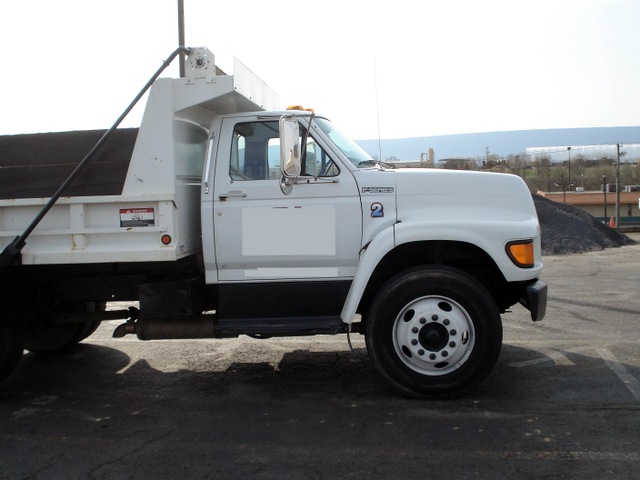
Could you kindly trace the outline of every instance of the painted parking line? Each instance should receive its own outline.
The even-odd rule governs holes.
[[[589,350],[593,350],[593,347],[589,346],[584,346],[586,347],[575,348],[568,351],[563,351],[555,349],[545,348],[541,348],[535,349],[544,356],[542,357],[521,361],[511,362],[510,361],[509,366],[515,367],[519,368],[547,363],[551,362],[555,365],[560,366],[575,366],[575,363],[566,356],[567,353],[574,353],[583,352]]]
[[[640,403],[640,383],[615,356],[611,351],[605,348],[598,349],[600,355],[612,371],[616,374],[638,402]]]

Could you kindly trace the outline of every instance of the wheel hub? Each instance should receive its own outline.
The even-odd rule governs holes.
[[[443,325],[438,323],[430,323],[421,328],[418,334],[418,340],[421,346],[431,352],[437,352],[442,350],[447,345],[449,337],[449,333]]]
[[[466,360],[472,351],[475,339],[473,324],[467,312],[462,306],[448,298],[437,296],[430,296],[417,299],[407,305],[399,314],[394,325],[394,346],[401,360],[408,366],[419,373],[434,376],[447,374],[456,369]]]

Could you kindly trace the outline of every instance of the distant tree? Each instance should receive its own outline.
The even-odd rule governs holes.
[[[499,155],[495,154],[489,154],[486,158],[486,162],[494,167],[500,164],[501,162],[501,158]]]
[[[476,170],[476,163],[474,160],[462,159],[450,159],[445,161],[444,166],[445,169],[458,170]]]
[[[603,156],[599,160],[599,164],[602,166],[609,166],[613,164],[615,162],[611,158]]]
[[[483,160],[482,166],[482,170],[491,170],[499,164],[496,161],[492,160]]]
[[[537,176],[539,185],[538,188],[543,191],[551,191],[553,186],[552,176],[551,174],[552,170],[552,166],[550,156],[546,155],[540,155],[535,160],[535,166],[534,170]]]
[[[601,191],[603,180],[604,175],[607,179],[607,183],[615,183],[615,168],[610,165],[599,165],[585,169],[584,182],[585,190],[596,191]]]
[[[559,192],[570,191],[568,169],[565,164],[561,164],[554,167],[551,172],[551,179],[553,183],[553,190]]]
[[[640,184],[640,163],[633,164],[633,163],[628,162],[621,165],[620,170],[620,180],[623,185],[636,185]]]
[[[571,159],[571,181],[576,186],[582,187],[584,182],[584,175],[587,163],[587,159],[585,155],[581,154],[577,154],[574,158]]]
[[[517,175],[524,179],[526,178],[526,173],[529,166],[529,157],[524,153],[519,154],[512,154],[507,157],[507,167],[509,172],[513,174]]]

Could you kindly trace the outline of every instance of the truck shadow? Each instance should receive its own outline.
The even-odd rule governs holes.
[[[576,462],[584,464],[581,478],[603,478],[618,465],[631,471],[637,455],[637,403],[602,358],[581,353],[560,352],[561,356],[505,344],[496,368],[476,392],[458,399],[443,401],[416,401],[394,393],[378,375],[363,348],[350,351],[312,351],[302,348],[285,351],[275,363],[272,349],[247,341],[239,352],[226,356],[206,355],[208,344],[190,345],[178,352],[147,345],[144,358],[101,345],[85,344],[63,356],[41,357],[27,353],[21,366],[0,389],[1,459],[25,458],[25,472],[19,478],[59,477],[63,467],[71,471],[80,464],[96,478],[281,478],[352,478],[354,470],[369,478],[397,478],[408,464],[406,478],[445,476],[470,479],[486,469],[485,478],[500,477],[496,464],[521,479],[523,471],[533,478],[558,476],[557,472],[576,472]],[[587,461],[585,456],[602,448],[610,460]],[[638,377],[640,371],[626,364],[627,371]],[[172,367],[177,356],[188,360]],[[260,351],[248,359],[247,350]],[[576,459],[574,452],[585,452]]]
[[[388,386],[375,369],[364,347],[352,351],[313,351],[298,349],[283,353],[277,363],[254,357],[251,361],[235,360],[225,362],[214,359],[195,361],[193,368],[181,368],[171,371],[156,369],[146,358],[132,362],[128,355],[119,350],[95,344],[82,344],[64,355],[42,356],[26,353],[17,371],[0,388],[0,404],[13,397],[59,395],[76,395],[99,398],[118,392],[118,396],[130,396],[134,399],[163,397],[169,400],[190,397],[194,401],[217,398],[251,401],[255,399],[290,400],[312,397],[348,401],[358,398],[370,400],[391,400],[406,399]],[[473,392],[452,402],[457,403],[484,401],[500,404],[511,402],[530,402],[542,399],[546,402],[564,404],[619,402],[625,399],[635,403],[633,396],[603,359],[585,353],[559,352],[556,358],[520,346],[504,345],[498,363],[488,378]],[[622,365],[632,375],[640,379],[640,368],[628,365]]]

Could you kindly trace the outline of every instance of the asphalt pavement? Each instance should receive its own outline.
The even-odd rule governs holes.
[[[544,280],[549,284],[549,301],[546,319],[532,324],[527,311],[519,305],[503,316],[505,341],[497,366],[478,391],[462,399],[446,401],[416,401],[398,395],[381,380],[368,358],[362,337],[354,336],[352,352],[344,335],[262,340],[247,339],[141,342],[134,337],[110,338],[117,322],[105,322],[96,333],[68,354],[43,358],[27,353],[15,374],[0,387],[0,479],[253,479],[580,479],[638,479],[640,463],[640,244],[597,252],[545,258]]]

